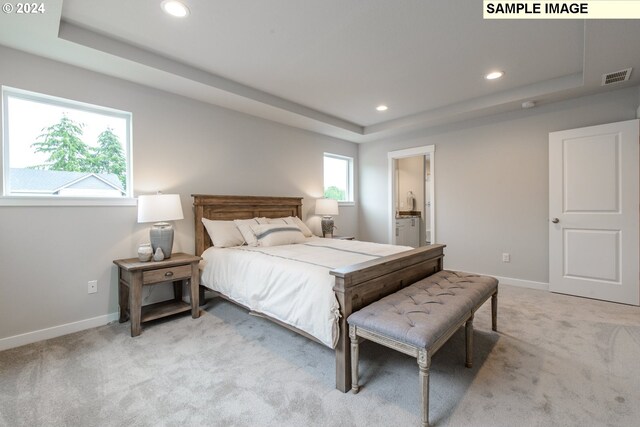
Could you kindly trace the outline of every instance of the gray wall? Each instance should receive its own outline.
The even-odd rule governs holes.
[[[304,214],[312,213],[315,198],[323,195],[323,151],[354,157],[357,165],[357,145],[277,124],[24,53],[0,47],[0,84],[133,112],[134,194],[149,194],[158,191],[181,194],[185,219],[176,223],[176,239],[174,250],[192,252],[194,247],[193,217],[190,193],[251,195],[304,196]],[[0,339],[46,328],[117,312],[116,272],[112,259],[135,256],[137,244],[148,240],[149,225],[136,223],[136,207],[0,207]],[[335,220],[342,234],[357,234],[357,207],[343,206]],[[98,279],[98,294],[87,295],[87,281]],[[168,290],[159,289],[149,301]]]
[[[435,176],[436,238],[438,242],[447,244],[445,266],[469,271],[538,282],[548,283],[548,132],[633,119],[638,105],[638,88],[630,88],[491,117],[427,130],[374,143],[361,144],[359,148],[360,170],[360,189],[359,234],[362,239],[380,242],[387,242],[389,203],[387,189],[387,151],[435,144]],[[502,252],[511,253],[511,263],[502,263]]]

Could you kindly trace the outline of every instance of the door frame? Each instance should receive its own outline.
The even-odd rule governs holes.
[[[394,169],[394,160],[411,157],[420,156],[429,156],[430,160],[430,171],[431,177],[429,187],[431,200],[430,213],[431,245],[436,243],[435,222],[435,145],[424,146],[392,151],[388,152],[388,241],[391,245],[396,243],[395,235],[394,231],[395,227],[395,205],[394,203],[395,197],[396,175]],[[422,181],[425,182],[425,177],[422,177]]]

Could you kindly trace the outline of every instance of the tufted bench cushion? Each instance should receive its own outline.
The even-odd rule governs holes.
[[[463,318],[469,317],[469,313],[497,290],[498,282],[495,278],[461,272],[442,270],[376,302],[350,315],[348,319],[349,325],[353,325],[419,348],[428,348]]]

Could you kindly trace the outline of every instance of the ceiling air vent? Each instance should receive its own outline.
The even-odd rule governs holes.
[[[631,74],[632,68],[628,68],[626,69],[602,75],[602,86],[621,82],[629,80]]]

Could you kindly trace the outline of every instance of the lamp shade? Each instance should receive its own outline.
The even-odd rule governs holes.
[[[180,220],[184,218],[179,194],[157,194],[155,195],[142,195],[138,197],[138,223],[155,222],[159,222],[175,220]]]
[[[322,198],[324,199],[316,199],[316,206],[315,213],[318,215],[324,215],[329,216],[334,215],[338,215],[339,211],[338,210],[338,201],[331,199]]]

